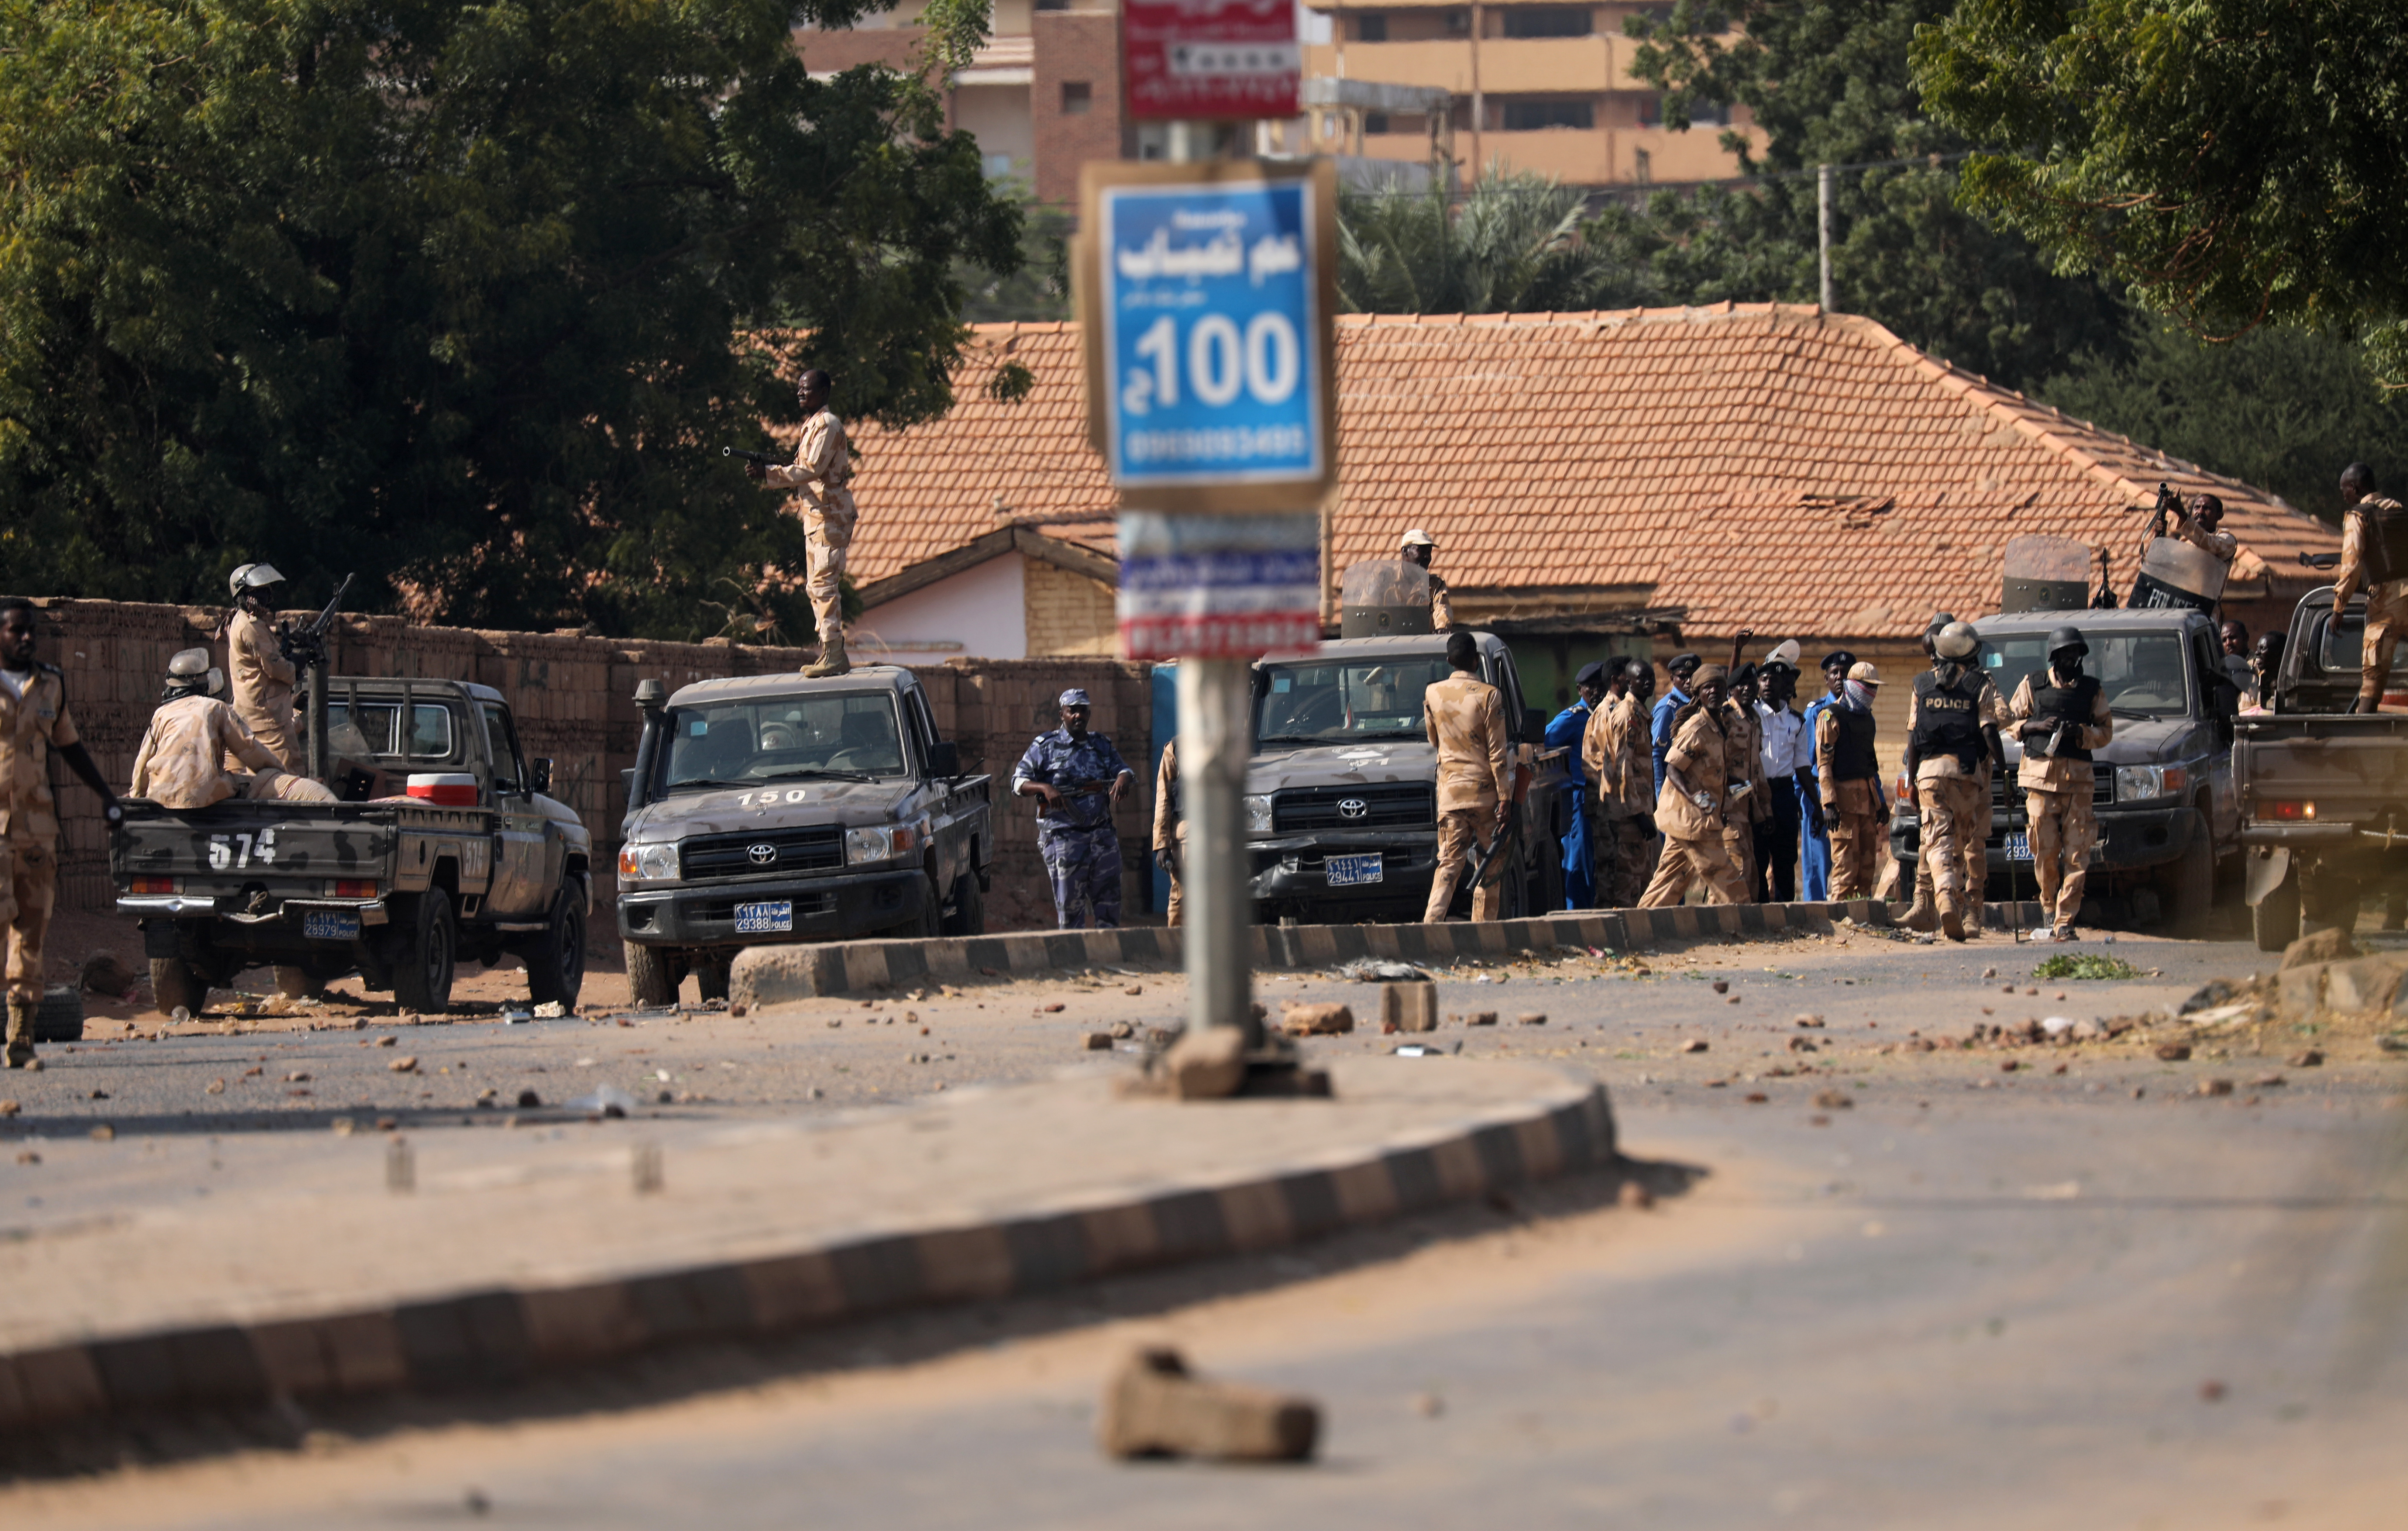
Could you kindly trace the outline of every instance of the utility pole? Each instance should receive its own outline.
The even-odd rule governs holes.
[[[1829,313],[1836,310],[1831,257],[1832,235],[1832,195],[1834,178],[1833,165],[1823,164],[1817,166],[1819,268],[1819,303],[1823,312]]]

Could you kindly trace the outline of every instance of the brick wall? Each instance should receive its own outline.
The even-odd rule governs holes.
[[[672,689],[703,679],[794,671],[811,657],[805,651],[630,641],[576,635],[472,631],[413,625],[400,617],[348,618],[334,636],[334,675],[447,679],[491,685],[510,701],[527,753],[554,759],[554,794],[582,816],[602,858],[614,859],[625,798],[618,772],[633,766],[639,721],[632,696],[638,679],[661,679]],[[1097,656],[1012,661],[956,660],[916,669],[944,736],[959,742],[967,767],[1006,778],[1033,736],[1057,722],[1054,699],[1064,688],[1082,687],[1094,695],[1096,726],[1112,737],[1139,772],[1139,787],[1115,816],[1128,869],[1126,908],[1134,916],[1144,901],[1153,777],[1144,747],[1152,729],[1149,667]],[[122,790],[173,652],[206,644],[224,661],[215,609],[59,599],[42,602],[41,655],[65,671],[70,708],[97,765]],[[1008,780],[995,789],[996,882],[988,903],[991,924],[999,929],[1052,923],[1050,896],[1035,853],[1033,804],[1008,796]],[[70,908],[107,909],[111,902],[103,827],[93,794],[53,764],[66,836],[62,896]]]
[[[1036,160],[1036,195],[1041,203],[1076,207],[1081,166],[1089,160],[1134,157],[1125,139],[1117,11],[1039,11],[1031,16],[1035,60],[1030,100]],[[1085,84],[1088,101],[1084,112],[1065,112],[1065,84]]]
[[[1118,650],[1114,588],[1033,556],[1023,560],[1025,651],[1030,656],[1113,655]]]

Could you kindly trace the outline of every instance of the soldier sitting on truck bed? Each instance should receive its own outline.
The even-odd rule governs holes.
[[[128,794],[182,811],[203,808],[236,795],[289,801],[334,802],[337,795],[318,782],[285,771],[283,760],[247,729],[228,704],[216,698],[223,684],[222,673],[209,666],[207,649],[179,651],[170,662],[162,698],[138,748]],[[225,768],[229,759],[251,766],[258,774],[250,776]]]
[[[2341,475],[2340,489],[2345,508],[2343,552],[2334,581],[2333,612],[2344,612],[2351,598],[2363,588],[2367,597],[2359,689],[2352,711],[2362,713],[2377,712],[2390,673],[2393,643],[2408,633],[2408,508],[2378,493],[2372,469],[2363,463],[2350,465]]]

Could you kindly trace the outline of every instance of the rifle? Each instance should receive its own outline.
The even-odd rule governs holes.
[[[2119,602],[2112,586],[2112,555],[2106,549],[2098,549],[2100,565],[2100,587],[2091,603],[2092,609],[2115,609]]]
[[[2320,570],[2331,570],[2338,566],[2342,555],[2337,552],[2315,553],[2300,552],[2298,556],[2300,564],[2304,566]]]
[[[751,464],[764,467],[786,465],[781,459],[770,453],[728,446],[723,448],[723,456],[743,459]]]
[[[2169,535],[2169,517],[2170,511],[2173,518],[2187,522],[2189,516],[2179,496],[2162,480],[2157,487],[2152,532],[2153,538],[2163,537]]]
[[[338,614],[341,601],[356,576],[348,573],[330,600],[315,619],[298,628],[287,624],[277,629],[279,649],[283,657],[300,668],[322,668],[327,661],[324,636]]]

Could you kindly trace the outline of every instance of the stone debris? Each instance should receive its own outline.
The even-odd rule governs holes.
[[[107,1123],[93,1127],[90,1132],[91,1140],[98,1142],[113,1141],[116,1136],[114,1127]]]
[[[2288,1081],[2283,1074],[2269,1074],[2250,1080],[2250,1088],[2257,1089],[2285,1087]]]
[[[413,1055],[407,1055],[392,1060],[387,1066],[390,1071],[404,1074],[416,1072],[418,1067],[418,1059]]]
[[[1140,996],[1144,990],[1141,984],[1130,984],[1123,987],[1121,992],[1126,996]]]
[[[1517,1015],[1517,1023],[1526,1026],[1542,1026],[1548,1023],[1548,1016],[1543,1012],[1523,1012]]]
[[[532,1089],[525,1089],[519,1092],[516,1097],[516,1106],[520,1109],[538,1109],[543,1105],[539,1093]]]
[[[1241,1027],[1215,1025],[1180,1035],[1162,1054],[1154,1070],[1126,1084],[1129,1093],[1165,1095],[1179,1100],[1222,1099],[1236,1094],[1242,1084],[1246,1070],[1245,1039]]]
[[[1794,1025],[1802,1028],[1823,1028],[1827,1025],[1824,1016],[1818,1013],[1808,1012],[1799,1014],[1794,1017]]]
[[[567,1008],[560,1001],[548,1001],[535,1007],[534,1013],[537,1017],[546,1019],[563,1019],[568,1015]],[[730,1014],[739,1014],[744,1013],[739,1007],[731,1006]]]
[[[2320,1066],[2326,1061],[2320,1050],[2307,1049],[2294,1055],[2287,1062],[2287,1066],[2294,1068],[2303,1068]]]
[[[1283,1007],[1281,1030],[1292,1037],[1350,1034],[1354,1028],[1354,1017],[1350,1006],[1333,1002],[1290,1003]]]
[[[1110,1031],[1094,1031],[1086,1034],[1083,1047],[1088,1051],[1111,1051],[1113,1044],[1113,1038]]]
[[[147,980],[147,975],[130,968],[121,962],[113,952],[103,950],[92,953],[81,964],[79,976],[79,986],[85,991],[122,998],[130,997],[136,988]]]
[[[1493,1011],[1480,1011],[1468,1016],[1467,1023],[1471,1026],[1493,1026],[1498,1023],[1498,1012]]]
[[[1037,1008],[1037,1013],[1061,1013],[1066,1008],[1064,1002],[1056,1001],[1043,1004]]]
[[[0,1099],[0,1118],[13,1118],[22,1112],[22,1104],[17,1099]]]
[[[1793,1035],[1787,1038],[1788,1050],[1793,1052],[1810,1053],[1819,1051],[1817,1044],[1813,1038]]]
[[[2294,940],[2285,950],[2279,967],[2285,969],[2350,958],[2360,954],[2347,933],[2335,926]]]
[[[1338,968],[1338,976],[1348,980],[1380,982],[1431,981],[1431,974],[1420,967],[1407,963],[1365,958],[1349,963]]]
[[[2187,1061],[2191,1055],[2191,1048],[2187,1043],[2167,1042],[2158,1045],[2155,1050],[2155,1055],[2159,1061],[2170,1062]]]
[[[1712,991],[1717,994],[1728,994],[1729,984],[1727,980],[1716,980],[1711,982]]]
[[[1819,1109],[1825,1110],[1837,1110],[1853,1109],[1853,1099],[1843,1093],[1834,1090],[1828,1090],[1816,1094],[1813,1104]]]
[[[384,1035],[374,1039],[373,1045],[380,1048],[390,1048],[395,1046],[397,1038],[391,1035]]]
[[[1134,1352],[1106,1382],[1098,1424],[1098,1441],[1106,1455],[1119,1459],[1163,1456],[1230,1461],[1300,1461],[1312,1457],[1321,1426],[1318,1407],[1310,1399],[1250,1386],[1195,1377],[1176,1349],[1149,1347]]]
[[[1383,1033],[1433,1033],[1438,1027],[1437,990],[1435,984],[1425,982],[1397,981],[1383,984],[1381,991],[1382,1029]]]
[[[2206,1079],[2199,1081],[2195,1092],[2201,1096],[2226,1096],[2234,1093],[2232,1080],[2222,1079]]]
[[[1132,1038],[1135,1035],[1135,1026],[1129,1022],[1116,1022],[1109,1029],[1110,1037],[1115,1040]]]
[[[1681,1043],[1678,1051],[1684,1053],[1703,1053],[1709,1050],[1709,1043],[1704,1038],[1690,1038]]]
[[[224,1094],[226,1087],[226,1081],[221,1078],[212,1080],[205,1089],[205,1093],[212,1095]]]

